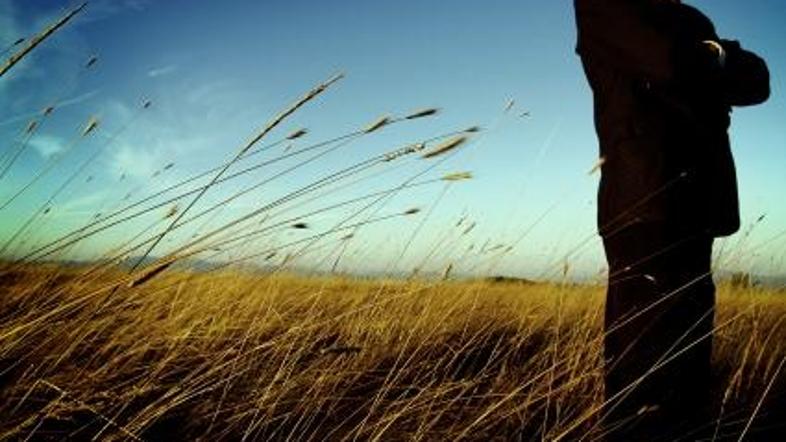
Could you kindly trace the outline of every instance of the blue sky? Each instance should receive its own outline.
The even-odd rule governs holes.
[[[358,140],[271,184],[215,215],[203,229],[219,225],[320,176],[398,146],[473,125],[487,129],[457,154],[437,166],[429,176],[461,170],[473,171],[474,180],[449,186],[439,183],[399,194],[377,213],[382,215],[415,206],[425,209],[418,217],[397,219],[365,228],[348,248],[343,266],[358,269],[412,268],[422,263],[435,271],[455,261],[457,270],[535,276],[560,274],[567,259],[570,272],[590,277],[604,268],[600,242],[594,237],[597,176],[587,175],[597,158],[597,140],[592,126],[591,97],[573,47],[576,36],[570,2],[501,1],[410,1],[388,2],[105,0],[91,2],[84,14],[0,80],[0,153],[17,146],[20,132],[47,104],[59,103],[0,185],[0,199],[6,199],[61,151],[64,159],[22,197],[1,212],[0,238],[8,238],[95,149],[103,149],[96,161],[53,200],[52,211],[33,224],[31,245],[79,227],[97,213],[122,205],[118,201],[131,191],[132,200],[227,160],[268,120],[311,87],[339,71],[347,74],[344,80],[288,120],[270,138],[271,142],[302,126],[310,133],[297,143],[300,147],[361,128],[383,114],[398,116],[430,105],[443,109],[437,117],[399,124]],[[779,0],[689,2],[712,17],[722,37],[737,39],[769,61],[773,98],[763,106],[735,110],[731,134],[740,180],[743,231],[716,246],[719,267],[778,274],[785,268],[786,207],[782,193],[786,187],[786,138],[783,75],[786,70],[786,9]],[[0,1],[0,43],[3,47],[41,28],[78,2],[20,1]],[[322,197],[301,210],[396,185],[429,165],[421,159],[374,171],[365,181]],[[71,252],[89,258],[154,223],[160,212],[99,236]],[[202,204],[207,205],[264,178],[273,168],[210,191]],[[96,133],[67,147],[92,115],[102,121]],[[333,212],[308,221],[317,229],[330,227],[342,214]],[[330,244],[303,264],[333,262]],[[162,246],[161,253],[193,233],[189,229]],[[405,244],[425,217],[412,245],[399,262]],[[281,245],[299,233],[286,232],[271,240]],[[516,246],[500,258],[489,248]],[[93,54],[100,58],[92,70],[83,66]],[[457,233],[471,222],[478,223],[469,235]],[[151,109],[139,110],[144,99],[152,101]],[[454,226],[464,216],[464,226]]]

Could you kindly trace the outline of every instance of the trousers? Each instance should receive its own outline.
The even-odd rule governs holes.
[[[608,441],[649,441],[696,440],[712,427],[710,408],[710,388],[712,341],[715,301],[715,288],[711,274],[712,236],[683,231],[676,227],[660,223],[639,223],[603,238],[609,273],[605,310],[604,361],[605,403],[601,416],[601,423]]]

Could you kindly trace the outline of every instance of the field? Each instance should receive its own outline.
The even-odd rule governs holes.
[[[362,149],[322,165],[323,157],[400,125],[422,123],[440,112],[432,107],[381,117],[311,142],[310,129],[290,125],[290,118],[344,78],[339,73],[318,84],[275,115],[242,146],[218,151],[220,159],[201,170],[181,169],[179,157],[160,163],[152,173],[131,177],[100,162],[155,104],[146,98],[105,127],[102,120],[90,116],[54,154],[31,155],[32,145],[52,135],[40,128],[69,101],[60,97],[21,123],[0,154],[0,214],[5,235],[0,240],[0,440],[280,440],[284,441],[359,440],[599,440],[611,423],[603,420],[603,286],[596,283],[577,284],[569,277],[571,260],[596,238],[595,230],[548,266],[540,281],[487,277],[552,210],[534,214],[535,223],[503,238],[477,235],[476,225],[484,219],[471,213],[440,215],[438,207],[455,184],[473,179],[471,171],[442,170],[447,160],[497,127],[463,126],[385,146],[385,150]],[[718,283],[712,379],[715,421],[705,423],[718,441],[786,439],[786,290],[754,285],[744,276]],[[36,34],[9,44],[0,76],[4,75],[86,9],[86,4],[72,10]],[[385,276],[369,277],[357,265],[387,244],[394,243],[380,261],[387,262]],[[501,114],[530,117],[510,99]],[[384,224],[405,217],[418,220],[397,229]],[[95,70],[99,59],[92,55],[80,69]],[[410,193],[429,186],[438,190],[409,199]],[[762,215],[735,243],[743,245]],[[604,166],[602,157],[589,174]]]
[[[40,265],[2,274],[0,411],[4,440],[111,439],[168,440],[173,437],[212,440],[590,440],[603,435],[597,412],[602,400],[601,345],[602,287],[481,281],[447,282],[372,280],[234,272],[200,273],[173,271],[131,289],[121,274]],[[783,431],[786,378],[782,371],[786,353],[786,294],[724,285],[720,288],[714,361],[714,393],[720,420],[715,424],[719,440],[738,440],[744,430],[747,440],[768,440]]]

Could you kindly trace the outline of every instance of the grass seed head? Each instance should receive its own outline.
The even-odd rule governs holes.
[[[376,120],[364,129],[364,133],[368,134],[378,130],[387,125],[391,122],[391,118],[388,116],[383,116]]]
[[[30,134],[34,132],[37,128],[39,124],[37,120],[31,120],[26,128],[25,132],[26,134]]]
[[[128,283],[128,287],[131,288],[137,287],[151,280],[163,272],[170,267],[176,260],[172,259],[170,260],[154,266],[149,270],[145,271],[137,278],[133,280]]]
[[[406,116],[405,119],[409,120],[427,117],[435,115],[439,112],[439,108],[426,108],[428,109],[423,109],[412,113]]]
[[[457,148],[463,144],[467,141],[468,137],[461,135],[448,140],[436,146],[436,147],[422,155],[422,158],[427,159],[436,157],[444,154]]]
[[[389,162],[397,159],[403,156],[409,155],[409,154],[421,151],[426,148],[424,143],[417,143],[384,154],[382,161]]]
[[[489,248],[484,252],[487,253],[499,250],[503,248],[504,246],[504,244],[499,244]]]
[[[456,172],[444,175],[440,180],[452,182],[472,179],[473,177],[472,173],[468,171],[461,172]]]
[[[88,121],[88,122],[83,131],[81,135],[83,137],[87,136],[89,134],[95,130],[99,125],[99,120],[95,117],[91,117]]]
[[[308,130],[304,128],[301,128],[296,130],[289,134],[286,138],[288,140],[294,140],[300,138],[308,133]]]
[[[453,269],[453,263],[450,263],[444,270],[442,276],[442,280],[444,281],[449,279]]]
[[[173,204],[167,211],[163,219],[167,219],[171,218],[177,214],[179,210],[179,208],[177,204]]]
[[[505,106],[504,111],[506,113],[510,111],[513,107],[515,104],[515,99],[509,99]]]
[[[601,156],[593,166],[588,173],[588,175],[591,175],[600,170],[605,163],[607,159],[603,156]]]

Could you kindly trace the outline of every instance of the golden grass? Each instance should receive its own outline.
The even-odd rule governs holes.
[[[172,270],[133,288],[114,286],[118,273],[87,278],[85,270],[39,265],[1,274],[0,393],[1,437],[11,439],[29,437],[143,439],[180,438],[282,440],[435,440],[555,437],[586,417],[602,400],[601,343],[603,289],[599,287],[549,284],[360,280],[338,277],[308,278],[285,274],[267,275],[227,271],[206,274]],[[725,324],[716,334],[714,386],[725,419],[719,434],[741,430],[786,354],[786,294],[721,286],[716,324]],[[784,404],[782,376],[773,385],[751,430],[772,421],[774,407]],[[569,433],[567,439],[600,434],[592,416]]]
[[[425,159],[431,158],[442,155],[464,144],[467,140],[467,136],[457,136],[438,145],[431,150],[426,152],[421,157]]]
[[[194,272],[176,268],[208,252],[241,249],[227,264],[284,256],[282,269],[328,235],[339,236],[343,248],[365,224],[419,214],[421,208],[360,217],[368,209],[380,210],[398,191],[444,181],[443,191],[426,212],[427,219],[450,186],[473,178],[471,171],[415,181],[457,152],[480,127],[442,134],[360,160],[268,201],[215,227],[207,223],[149,265],[134,273],[164,237],[248,194],[325,155],[389,126],[436,115],[438,108],[426,108],[400,117],[384,116],[361,129],[289,151],[308,131],[301,128],[265,145],[257,145],[290,116],[344,77],[338,74],[315,87],[274,117],[227,161],[125,204],[143,185],[131,190],[104,215],[105,207],[79,227],[47,243],[21,247],[30,226],[49,211],[57,196],[89,167],[95,156],[81,165],[1,248],[19,245],[16,260],[0,270],[0,439],[217,440],[592,440],[603,434],[595,414],[602,400],[602,287],[556,284],[532,284],[514,281],[448,281],[463,257],[447,261],[440,281],[371,280],[233,271]],[[740,434],[764,439],[783,430],[786,417],[786,326],[786,293],[721,286],[716,324],[713,383],[718,419],[714,424],[718,440],[737,440]],[[282,218],[287,211],[314,200],[358,174],[417,153],[424,159],[441,157],[396,186]],[[113,246],[91,268],[29,263],[44,259],[57,260],[82,241],[160,209],[155,223]],[[230,195],[195,214],[190,213],[204,194],[230,180],[312,151],[315,155]],[[4,156],[0,179],[10,169],[55,107],[51,105],[24,130],[25,136]],[[83,5],[37,36],[0,69],[1,75],[82,9]],[[281,244],[255,245],[251,241],[285,228],[315,234]],[[284,153],[229,174],[230,167],[287,142]],[[319,228],[318,215],[351,206],[355,212],[331,228]],[[428,250],[417,270],[438,252],[456,245],[447,234]],[[4,209],[56,165],[54,160],[0,207]],[[464,216],[455,225],[457,237],[467,237],[478,225]],[[511,253],[513,247],[488,241],[479,252]],[[93,117],[73,141],[103,129]],[[423,224],[419,224],[406,246],[405,252]],[[170,162],[152,178],[175,165]],[[125,261],[133,268],[115,267]],[[84,67],[97,64],[93,56]],[[602,167],[602,158],[590,173]]]

